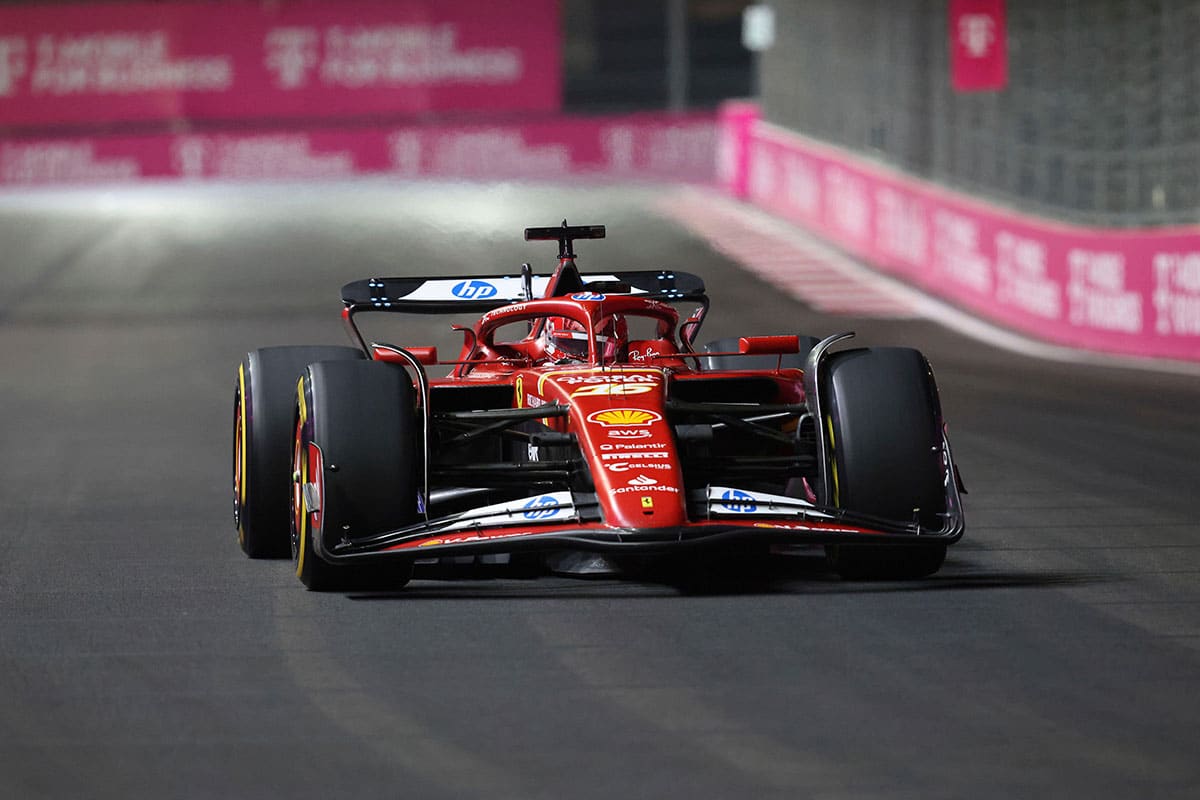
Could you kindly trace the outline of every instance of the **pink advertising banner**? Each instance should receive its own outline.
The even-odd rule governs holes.
[[[449,112],[556,111],[560,105],[560,41],[558,0],[523,0],[515,14],[512,4],[475,0],[291,0],[287,2],[142,2],[5,6],[0,9],[0,128],[176,120],[220,120],[349,117],[363,115],[420,115]]]
[[[715,161],[715,120],[711,114],[639,114],[605,117],[552,117],[535,122],[413,125],[362,128],[265,131],[213,134],[161,134],[121,137],[18,138],[0,142],[0,188],[69,184],[76,185],[131,182],[150,179],[221,180],[287,179],[304,180],[383,174],[401,179],[456,178],[488,180],[557,179],[578,177],[624,180],[712,181]]]
[[[1200,361],[1200,228],[1108,230],[1058,224],[986,204],[903,175],[836,149],[760,122],[746,128],[740,119],[722,121],[722,137],[729,138],[739,125],[749,131],[744,175],[723,175],[725,189],[736,193],[740,183],[750,201],[812,230],[891,274],[1013,329],[1059,344],[1122,354]]]

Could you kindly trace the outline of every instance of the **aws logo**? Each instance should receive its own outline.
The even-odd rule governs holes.
[[[652,434],[648,429],[635,428],[633,429],[610,429],[606,431],[607,437],[621,441],[626,441],[650,438]]]

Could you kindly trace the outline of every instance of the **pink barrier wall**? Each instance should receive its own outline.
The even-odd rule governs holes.
[[[553,117],[537,122],[483,124],[445,124],[222,134],[163,134],[121,137],[31,138],[0,142],[0,186],[19,186],[133,181],[151,178],[217,179],[309,179],[384,173],[403,178],[450,177],[489,179],[526,179],[586,176],[619,179],[655,179],[700,182],[713,180],[715,158],[715,120],[711,114],[635,114],[600,118]]]
[[[1059,344],[1130,355],[1200,360],[1200,227],[1132,230],[1109,230],[1066,225],[1017,214],[903,175],[837,149],[757,121],[746,123],[744,106],[721,116],[719,152],[746,151],[741,170],[723,168],[719,179],[726,190],[808,228],[891,274],[1013,329]]]
[[[555,111],[561,104],[558,0],[522,0],[519,6],[482,0],[314,0],[267,3],[230,1],[165,3],[142,2],[0,7],[0,126],[38,127],[128,121],[341,117],[372,114],[407,115],[454,111]]]

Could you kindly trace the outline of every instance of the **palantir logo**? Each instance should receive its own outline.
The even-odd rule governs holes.
[[[27,70],[27,45],[24,37],[0,37],[0,96],[11,96],[16,93],[17,81],[22,78]]]
[[[486,281],[476,280],[463,281],[455,285],[451,290],[453,295],[459,298],[466,299],[473,299],[477,300],[490,298],[496,295],[498,291],[494,285]]]
[[[754,513],[757,509],[757,504],[754,497],[747,493],[733,489],[725,491],[722,495],[722,507],[727,511],[731,513]]]
[[[523,515],[527,519],[533,520],[548,519],[557,515],[561,509],[558,501],[553,497],[546,495],[530,499],[524,506],[526,510]]]

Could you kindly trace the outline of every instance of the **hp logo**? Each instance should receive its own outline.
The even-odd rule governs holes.
[[[557,515],[560,510],[558,501],[554,498],[550,496],[540,496],[525,503],[524,508],[530,510],[526,510],[523,515],[526,519],[533,520],[548,519]]]
[[[494,296],[499,292],[493,284],[486,281],[476,280],[463,281],[455,285],[451,290],[453,295],[459,298],[466,299],[486,299]]]
[[[757,509],[757,504],[755,498],[750,494],[736,490],[727,490],[722,495],[722,507],[727,511],[733,513],[754,513]]]

